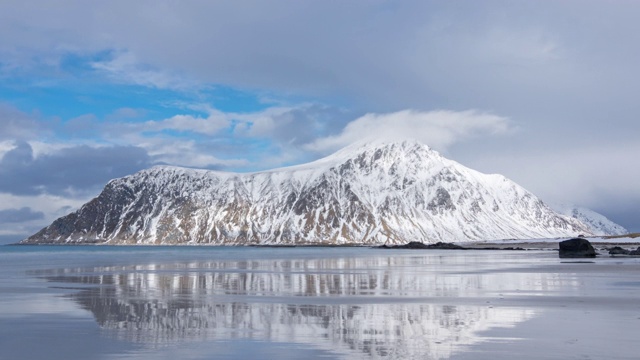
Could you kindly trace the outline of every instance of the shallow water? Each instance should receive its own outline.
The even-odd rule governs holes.
[[[77,247],[25,246],[0,246],[0,359],[297,359],[301,358],[346,359],[376,358],[389,359],[536,359],[543,358],[572,359],[637,359],[636,335],[640,327],[640,259],[600,258],[588,263],[562,262],[554,251],[505,251],[387,250],[360,248],[131,247],[85,246]]]

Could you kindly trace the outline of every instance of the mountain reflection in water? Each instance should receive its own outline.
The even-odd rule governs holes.
[[[171,342],[236,339],[297,343],[352,356],[441,359],[450,357],[457,349],[480,341],[479,332],[496,327],[509,327],[535,316],[534,310],[519,307],[494,306],[491,301],[512,295],[517,290],[529,293],[572,287],[551,273],[537,273],[492,271],[491,264],[477,256],[453,255],[394,256],[388,253],[380,257],[234,260],[198,261],[36,271],[32,274],[55,284],[76,289],[69,297],[93,315],[102,328],[111,335],[123,340],[146,344],[159,344]]]

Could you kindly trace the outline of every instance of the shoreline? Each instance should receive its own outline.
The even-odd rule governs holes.
[[[6,246],[27,247],[31,246],[90,247],[162,247],[227,247],[240,248],[244,247],[259,248],[355,248],[388,249],[435,250],[500,250],[515,251],[538,250],[558,250],[560,242],[571,238],[556,238],[552,239],[514,239],[479,241],[461,241],[426,243],[409,241],[403,244],[388,245],[384,244],[359,244],[355,243],[339,244],[329,244],[325,243],[315,244],[310,243],[300,244],[191,244],[187,243],[179,244],[134,244],[88,243],[15,243],[1,245]],[[585,237],[596,250],[604,251],[616,246],[627,249],[634,250],[640,246],[640,238],[635,233],[624,236]],[[409,247],[412,243],[426,245],[423,247]]]

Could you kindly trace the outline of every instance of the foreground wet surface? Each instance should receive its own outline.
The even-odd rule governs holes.
[[[640,259],[598,258],[589,262],[561,261],[553,251],[386,250],[362,248],[65,247],[3,247],[0,251],[0,359],[65,359],[72,358],[101,359],[320,358],[459,359],[488,358],[608,358],[631,359],[637,356],[634,337],[640,327]]]

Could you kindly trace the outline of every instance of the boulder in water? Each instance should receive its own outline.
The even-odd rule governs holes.
[[[614,246],[616,247],[609,248],[609,254],[613,256],[618,255],[629,255],[630,251],[619,246]]]
[[[583,238],[575,238],[566,240],[559,243],[559,258],[593,258],[597,256],[595,250],[589,241]]]
[[[634,256],[640,256],[640,247],[639,247],[635,250],[633,250],[629,252],[629,255]]]

